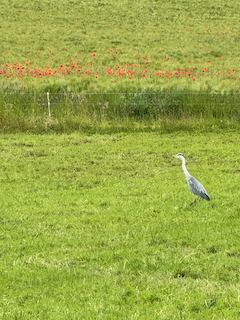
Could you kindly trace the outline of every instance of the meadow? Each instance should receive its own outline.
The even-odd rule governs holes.
[[[88,132],[89,127],[112,125],[113,118],[119,123],[124,119],[159,121],[167,117],[181,119],[195,117],[200,118],[228,120],[239,123],[239,83],[240,63],[239,52],[240,48],[238,24],[239,16],[237,3],[233,1],[197,1],[193,2],[172,0],[167,2],[157,1],[106,1],[102,0],[82,1],[73,0],[69,2],[63,1],[8,1],[0,5],[2,18],[1,23],[0,82],[0,107],[1,131],[27,131],[40,132],[52,130],[59,132],[78,130]],[[52,107],[53,125],[46,127],[47,103],[46,92],[50,92]]]
[[[86,136],[78,133],[66,135],[5,134],[0,136],[1,172],[0,207],[1,247],[0,252],[1,284],[0,315],[2,319],[203,319],[236,319],[240,318],[239,263],[239,225],[240,213],[238,197],[239,173],[239,133],[222,133],[194,134],[124,133]],[[210,202],[203,200],[192,207],[193,196],[188,189],[179,160],[170,156],[178,152],[183,152],[187,159],[189,171],[203,183],[211,198]]]
[[[189,89],[199,91],[209,89],[213,92],[239,90],[239,43],[238,24],[239,18],[237,5],[234,1],[224,2],[214,1],[210,4],[206,1],[186,2],[173,0],[163,4],[159,1],[122,1],[118,3],[114,1],[96,1],[87,1],[66,3],[65,1],[36,1],[29,3],[25,1],[7,1],[1,8],[3,19],[1,29],[3,36],[1,58],[1,73],[5,83],[9,84],[17,82],[23,89],[38,90],[51,86],[51,80],[57,87],[64,87],[71,91],[86,90],[97,92],[119,91],[126,90],[129,85],[132,90],[136,91],[154,87],[160,90],[173,88],[178,89]]]
[[[0,4],[0,25],[1,37],[0,60],[0,253],[0,319],[227,319],[240,319],[239,263],[239,225],[240,213],[238,197],[239,175],[239,88],[240,65],[239,12],[237,1],[170,1],[144,0],[122,1],[104,0],[80,1],[6,0]],[[188,188],[179,160],[170,156],[179,152],[185,155],[190,173],[202,182],[211,198],[210,202],[202,200],[192,207],[193,197]],[[47,91],[50,95],[50,107],[47,100]]]

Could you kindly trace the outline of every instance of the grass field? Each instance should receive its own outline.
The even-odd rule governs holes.
[[[5,132],[28,131],[40,133],[44,131],[66,132],[79,130],[89,134],[89,127],[116,126],[112,119],[118,122],[127,121],[152,121],[158,126],[158,120],[163,121],[165,117],[173,119],[205,118],[213,124],[215,119],[227,120],[239,123],[239,90],[240,62],[239,21],[240,17],[237,3],[233,1],[170,1],[166,2],[145,0],[116,2],[100,0],[86,1],[38,1],[8,0],[0,5],[2,19],[0,26],[1,32],[0,71],[0,131]],[[46,125],[47,106],[46,95],[49,91],[53,109],[51,123]]]
[[[240,72],[239,7],[236,1],[172,1],[143,0],[123,1],[103,0],[81,1],[6,0],[0,4],[1,47],[0,52],[0,220],[0,318],[5,319],[191,319],[240,319],[239,258],[239,226],[240,212],[238,195],[240,154],[239,149],[239,80]],[[193,196],[188,189],[180,162],[170,156],[181,151],[186,157],[189,170],[205,187],[212,201],[201,201],[192,207]],[[50,92],[50,110],[47,103],[47,92]]]
[[[217,133],[196,134],[192,133],[165,134],[151,133],[99,135],[86,136],[78,134],[62,135],[1,134],[0,139],[1,172],[0,207],[0,229],[1,245],[0,254],[1,282],[0,315],[2,319],[236,319],[240,318],[239,261],[239,225],[240,213],[238,197],[239,173],[239,133],[225,131]],[[193,197],[189,191],[179,160],[170,156],[178,152],[185,153],[190,173],[203,183],[211,198],[210,203],[204,200],[190,207]]]
[[[67,90],[76,91],[88,90],[92,92],[124,91],[130,86],[133,91],[149,88],[184,90],[189,89],[198,91],[227,92],[232,90],[239,91],[239,16],[237,3],[233,1],[197,1],[193,3],[189,1],[134,1],[130,3],[126,1],[80,1],[74,0],[70,3],[65,1],[35,1],[31,2],[21,0],[17,1],[6,1],[1,7],[3,19],[1,25],[2,37],[2,51],[0,55],[0,72],[2,80],[8,87],[12,84],[24,90],[45,91],[54,84]]]

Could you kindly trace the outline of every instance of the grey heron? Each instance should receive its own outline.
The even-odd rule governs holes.
[[[182,163],[182,168],[186,177],[189,189],[193,194],[198,196],[209,201],[210,201],[210,197],[208,196],[207,192],[203,186],[199,181],[189,174],[189,173],[186,167],[186,162],[184,157],[182,153],[178,153],[178,154],[171,156],[175,158],[181,159]],[[192,205],[197,202],[195,197],[195,201],[189,205]]]

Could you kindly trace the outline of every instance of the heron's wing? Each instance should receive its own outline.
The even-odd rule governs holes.
[[[188,184],[189,188],[192,193],[209,201],[210,199],[210,198],[207,193],[207,192],[201,183],[196,179],[192,176],[188,179]]]

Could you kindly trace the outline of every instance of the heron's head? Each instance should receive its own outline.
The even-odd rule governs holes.
[[[178,154],[172,156],[172,157],[181,159],[182,161],[184,158],[184,157],[182,153],[178,153]]]

